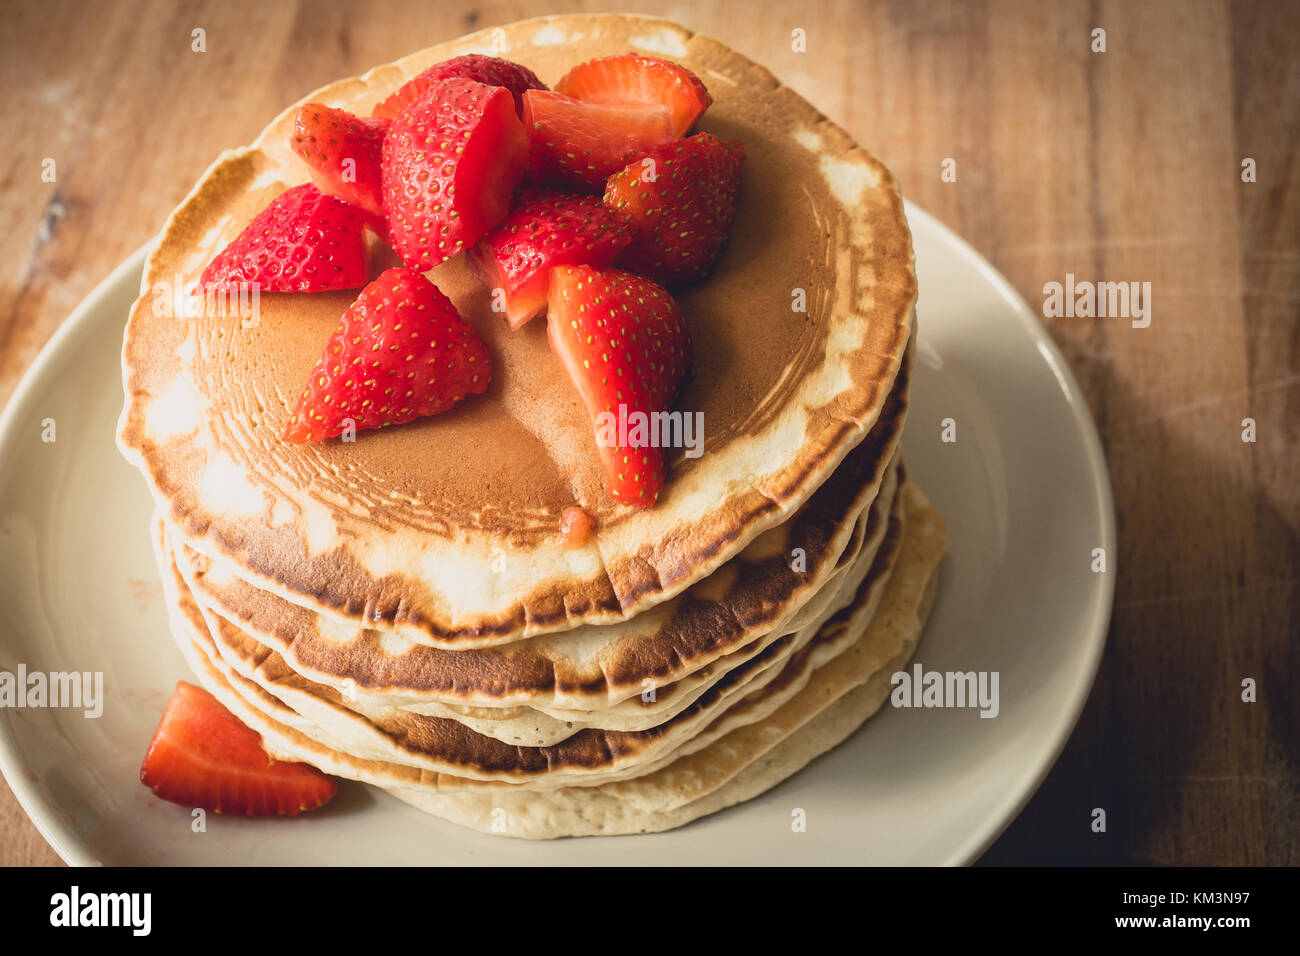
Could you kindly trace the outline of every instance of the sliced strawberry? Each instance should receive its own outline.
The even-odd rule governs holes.
[[[551,268],[558,265],[589,265],[599,268],[608,268],[630,239],[625,219],[596,198],[547,192],[526,192],[515,209],[495,230],[484,237],[467,253],[470,265],[490,290],[500,290],[509,327],[516,329],[546,309]]]
[[[514,96],[516,113],[522,117],[522,96],[525,90],[547,88],[531,70],[519,64],[504,59],[477,54],[468,54],[435,64],[407,82],[394,93],[378,104],[373,111],[372,116],[394,118],[403,110],[420,99],[441,80],[457,77],[473,80],[488,86],[506,88]]]
[[[310,378],[285,429],[284,440],[295,443],[318,442],[345,432],[350,422],[355,431],[402,423],[447,410],[468,394],[485,392],[492,375],[492,359],[482,339],[459,315],[453,303],[419,272],[407,269],[389,269],[367,286],[343,315]]]
[[[660,107],[590,104],[554,92],[529,90],[524,95],[524,122],[530,137],[528,177],[534,183],[577,187],[598,192],[608,176],[653,147],[676,138],[668,109]]]
[[[394,122],[383,144],[382,165],[383,195],[393,247],[409,267],[427,270],[464,250],[501,221],[509,213],[512,195],[522,176],[527,161],[528,141],[508,91],[458,77],[436,82],[419,102],[403,111]]]
[[[670,114],[671,138],[683,137],[712,103],[712,97],[697,76],[685,67],[657,57],[634,53],[629,53],[589,61],[572,68],[555,87],[555,91],[587,103],[612,106],[649,108],[654,107],[666,108]]]
[[[383,139],[392,121],[385,119],[364,119],[342,110],[311,102],[299,108],[290,147],[312,168],[313,180],[321,190],[381,218],[383,214],[381,172],[380,164]]]
[[[337,792],[337,782],[306,763],[274,761],[263,749],[259,735],[244,724],[207,691],[182,681],[174,690],[145,757],[140,780],[160,798],[184,806],[233,815],[295,815],[327,804]]]
[[[261,292],[314,292],[363,287],[368,273],[364,235],[365,214],[337,198],[323,194],[316,186],[307,183],[285,191],[265,209],[205,268],[200,281],[205,284],[240,283],[256,284]]]
[[[734,216],[744,149],[742,143],[724,141],[704,132],[686,139],[663,144],[608,179],[604,201],[630,218],[634,240],[619,256],[618,265],[670,287],[705,277],[714,268],[729,235]]]
[[[653,505],[665,482],[663,448],[653,446],[648,424],[637,433],[635,414],[669,411],[690,364],[691,336],[680,309],[666,290],[643,277],[615,270],[600,270],[585,266],[558,266],[552,270],[549,297],[548,337],[592,417],[612,498],[640,509]],[[620,434],[620,422],[627,422],[626,433]]]

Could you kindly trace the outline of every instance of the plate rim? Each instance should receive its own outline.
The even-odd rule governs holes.
[[[66,343],[92,322],[103,301],[114,294],[120,284],[134,274],[143,277],[144,260],[159,238],[153,237],[116,266],[105,278],[101,280],[58,327],[23,374],[0,415],[0,448],[8,447],[19,425],[19,413],[29,402],[47,368],[57,360]],[[0,771],[28,818],[57,855],[69,866],[103,866],[59,810],[23,772],[24,764],[11,731],[9,717],[0,713]]]
[[[1087,623],[1088,653],[1084,666],[1078,670],[1070,697],[1052,729],[1048,756],[997,804],[995,811],[948,855],[943,865],[968,865],[978,860],[1023,811],[1060,758],[1081,717],[1094,686],[1107,641],[1114,604],[1116,519],[1112,487],[1101,440],[1081,387],[1059,347],[1023,297],[995,267],[956,231],[910,200],[905,200],[905,211],[912,234],[921,222],[975,270],[1004,301],[1052,374],[1069,410],[1088,465],[1089,477],[1099,507],[1100,543],[1112,561],[1102,580],[1091,622]],[[142,276],[145,257],[157,241],[156,236],[118,264],[61,323],[25,371],[0,415],[0,448],[6,447],[14,437],[20,415],[49,367],[59,358],[67,343],[95,319],[103,304],[132,275]],[[7,716],[0,720],[0,770],[25,814],[57,855],[70,866],[103,865],[52,801],[23,772],[24,765]]]
[[[953,865],[973,865],[1020,815],[1057,763],[1082,716],[1092,692],[1108,639],[1114,606],[1115,575],[1117,568],[1117,525],[1112,488],[1104,448],[1081,386],[1056,342],[1024,298],[1001,272],[959,233],[910,200],[905,200],[905,211],[910,223],[923,220],[962,258],[971,264],[1002,297],[1056,379],[1080,435],[1100,513],[1099,546],[1104,548],[1109,562],[1107,572],[1101,576],[1101,588],[1090,628],[1089,657],[1077,676],[1070,706],[1061,712],[1066,716],[1056,724],[1050,757],[1018,788],[1010,791],[998,805],[998,812],[988,816],[993,822],[980,828],[945,861]]]

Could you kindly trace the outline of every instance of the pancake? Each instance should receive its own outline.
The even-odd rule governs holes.
[[[701,680],[722,672],[714,664],[739,662],[735,652],[749,646],[757,654],[762,635],[774,639],[790,629],[783,627],[818,590],[846,551],[851,559],[866,527],[858,528],[876,497],[896,450],[907,408],[908,362],[876,428],[789,522],[765,533],[735,559],[679,596],[625,623],[577,628],[492,649],[450,651],[404,640],[376,630],[343,626],[250,585],[230,563],[199,559],[185,546],[179,555],[199,601],[280,654],[303,676],[376,703],[418,709],[439,703],[476,707],[526,706],[565,720],[631,699],[639,716],[668,708],[696,674]],[[648,686],[656,689],[652,705],[640,701]],[[873,530],[883,533],[883,514]],[[795,552],[803,561],[792,567]]]
[[[195,573],[186,557],[178,556],[175,542],[169,545],[193,598],[210,614],[220,617],[259,644],[245,652],[259,662],[273,655],[308,682],[327,687],[339,698],[365,713],[394,707],[416,714],[452,719],[475,731],[507,743],[532,747],[551,746],[587,728],[624,731],[649,730],[684,711],[725,677],[733,688],[749,676],[772,668],[832,614],[852,598],[862,578],[870,569],[885,538],[897,483],[896,469],[891,468],[871,509],[858,523],[860,547],[849,549],[815,596],[775,630],[667,684],[646,683],[655,693],[643,692],[604,708],[579,711],[527,706],[470,706],[431,701],[396,706],[384,696],[366,693],[354,684],[315,680],[291,654],[293,643],[270,643],[263,634],[251,633],[207,600],[198,584],[202,576]],[[451,652],[421,649],[449,656],[484,654],[480,651]],[[737,668],[758,656],[759,664],[736,675]],[[458,662],[452,659],[446,666],[455,668]]]
[[[824,622],[853,600],[864,577],[875,570],[890,525],[889,516],[899,504],[895,492],[903,467],[891,469],[881,493],[862,525],[867,530],[862,548],[851,561],[842,559],[840,568],[814,598],[780,628],[673,683],[656,690],[657,696],[640,695],[598,711],[537,710],[531,707],[496,708],[466,707],[434,702],[403,707],[411,712],[454,718],[477,732],[511,743],[529,746],[549,746],[587,727],[627,731],[645,730],[676,716],[752,658],[761,657],[757,668],[744,668],[742,678],[755,684],[776,674],[787,657],[808,642]]]
[[[326,87],[304,97],[363,114],[406,79],[439,59],[493,50],[527,65],[549,83],[583,59],[643,48],[666,55],[698,73],[716,98],[700,129],[744,142],[747,154],[732,239],[714,277],[678,296],[695,338],[694,373],[678,405],[682,412],[702,414],[706,429],[701,457],[673,456],[665,491],[656,507],[636,512],[608,498],[591,425],[539,322],[512,333],[488,307],[488,294],[459,257],[433,271],[433,278],[490,344],[496,373],[488,393],[432,419],[302,447],[278,440],[294,400],[353,292],[262,296],[255,324],[211,310],[179,320],[160,307],[157,289],[191,285],[209,259],[276,195],[308,177],[288,145],[296,105],[274,120],[252,146],[223,154],[169,220],[148,262],[122,347],[126,402],[118,429],[121,448],[144,473],[161,512],[191,549],[235,567],[250,584],[310,611],[431,646],[458,649],[511,644],[529,636],[627,620],[678,595],[737,556],[760,534],[787,521],[876,426],[909,342],[916,292],[910,238],[897,185],[882,164],[764,69],[717,43],[664,21],[611,15],[543,18],[478,33]],[[557,532],[563,508],[577,502],[597,520],[597,532],[586,546],[566,551]],[[808,311],[793,311],[801,289]]]
[[[415,714],[397,708],[367,707],[363,702],[345,701],[336,691],[302,678],[280,658],[224,620],[202,610],[217,667],[238,676],[237,686],[250,681],[309,720],[307,733],[322,744],[358,756],[404,764],[430,773],[440,789],[466,789],[483,780],[539,788],[556,788],[575,781],[615,780],[643,773],[649,767],[667,762],[679,748],[700,746],[726,726],[733,705],[776,685],[791,693],[798,675],[787,676],[781,664],[792,659],[801,661],[795,668],[811,668],[808,653],[794,654],[819,632],[822,620],[810,621],[807,635],[790,635],[732,670],[683,711],[646,730],[630,732],[583,728],[551,746],[532,747],[509,744],[476,732],[458,720]],[[845,602],[856,599],[864,605],[875,599],[863,579],[873,580],[876,596],[887,580],[897,555],[902,519],[901,499],[878,557],[850,575]],[[178,595],[188,586],[183,574],[172,564]]]
[[[311,723],[251,682],[218,665],[205,619],[195,603],[180,594],[170,602],[179,643],[206,686],[261,735],[268,750],[282,759],[307,760],[332,773],[381,785],[423,810],[487,832],[533,838],[573,835],[645,832],[676,827],[768,789],[840,741],[877,710],[889,692],[889,676],[909,660],[933,598],[935,570],[946,548],[942,520],[915,486],[908,483],[901,493],[904,510],[902,544],[877,609],[865,612],[856,604],[828,621],[817,638],[848,641],[843,649],[808,673],[803,686],[777,706],[649,772],[625,780],[539,791],[501,783],[464,792],[442,787],[436,777],[396,764],[362,759],[325,747],[299,729]],[[762,712],[764,702],[747,699],[733,711],[749,706]]]

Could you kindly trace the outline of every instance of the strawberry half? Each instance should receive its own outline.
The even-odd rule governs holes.
[[[141,782],[162,799],[185,806],[231,815],[295,815],[327,804],[337,792],[336,781],[308,764],[276,761],[264,751],[259,734],[245,725],[207,691],[182,681],[176,685],[146,755],[141,770]]]
[[[485,392],[492,375],[492,360],[484,341],[459,315],[453,303],[418,271],[391,268],[366,287],[342,316],[306,386],[285,429],[284,440],[295,443],[320,441],[344,433],[350,420],[356,431],[401,424],[446,410],[469,394]]]
[[[560,265],[588,265],[607,269],[631,239],[624,218],[595,197],[538,192],[524,194],[515,210],[495,230],[483,238],[467,253],[470,265],[489,289],[501,291],[506,319],[513,330],[546,310],[551,268]]]
[[[408,266],[425,271],[464,250],[501,221],[510,211],[512,195],[522,176],[527,160],[528,140],[507,90],[458,77],[436,82],[419,102],[403,111],[393,123],[382,147],[383,198],[393,246]]]
[[[522,94],[527,89],[546,89],[545,85],[530,69],[511,61],[479,54],[468,54],[436,64],[414,77],[375,107],[372,114],[376,117],[396,118],[400,112],[420,99],[440,80],[457,77],[470,79],[488,86],[506,88],[514,98],[517,115],[522,116]]]
[[[283,192],[246,227],[202,272],[202,284],[242,283],[256,284],[262,292],[311,292],[359,288],[366,283],[367,263],[364,235],[365,215],[360,210],[334,197],[324,194],[310,182]]]
[[[648,423],[637,435],[634,414],[669,411],[690,363],[691,335],[679,307],[665,289],[642,277],[615,270],[600,270],[585,266],[558,266],[552,270],[549,297],[548,338],[581,396],[595,428],[612,498],[640,509],[654,504],[665,480],[663,448],[652,446]],[[627,422],[625,433],[618,425]]]
[[[634,53],[629,53],[589,61],[573,68],[556,84],[555,91],[590,104],[648,109],[662,108],[668,111],[672,139],[683,137],[712,103],[712,97],[696,75],[682,66],[657,57]]]
[[[670,286],[697,280],[713,270],[729,235],[734,216],[744,149],[740,142],[726,142],[705,132],[658,147],[608,179],[604,201],[628,217],[632,225],[633,242],[621,253],[617,265]]]
[[[386,119],[360,118],[346,111],[310,102],[299,108],[290,147],[312,168],[313,181],[323,191],[383,219],[381,168],[382,143],[392,121]]]
[[[531,182],[599,191],[608,176],[653,147],[676,138],[669,109],[655,106],[590,104],[555,92],[531,90],[524,93],[524,123],[530,138],[528,177]]]

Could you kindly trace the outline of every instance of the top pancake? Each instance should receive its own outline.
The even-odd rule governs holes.
[[[910,239],[897,186],[883,166],[767,71],[719,44],[665,21],[611,15],[543,18],[476,33],[326,87],[304,98],[364,114],[408,77],[441,60],[470,52],[495,53],[523,63],[552,85],[576,62],[639,48],[679,61],[700,75],[716,100],[699,127],[745,144],[747,154],[732,239],[714,277],[678,296],[694,336],[694,372],[678,408],[704,415],[704,455],[695,459],[673,452],[666,488],[655,508],[636,512],[609,499],[591,425],[579,396],[547,345],[543,320],[511,333],[459,257],[433,271],[432,278],[488,341],[496,371],[489,392],[433,418],[306,447],[279,441],[293,402],[354,292],[262,296],[256,323],[214,308],[186,318],[167,306],[172,288],[189,288],[212,256],[279,192],[308,178],[287,145],[297,104],[278,117],[252,146],[223,154],[172,216],[146,266],[142,295],[131,312],[123,349],[126,394],[118,443],[146,475],[162,511],[196,551],[233,561],[251,582],[305,607],[451,649],[490,646],[545,632],[626,619],[699,581],[801,505],[873,426],[907,347],[916,290]],[[577,502],[596,518],[599,528],[587,546],[565,551],[558,532],[561,511]],[[808,311],[793,311],[800,289]]]

